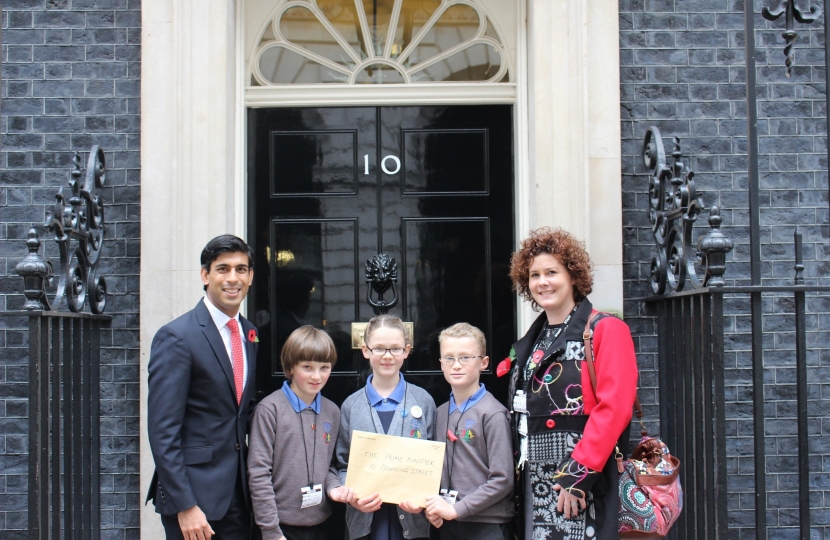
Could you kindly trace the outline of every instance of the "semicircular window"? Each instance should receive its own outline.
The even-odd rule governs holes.
[[[483,9],[468,0],[290,0],[283,3],[263,30],[252,58],[251,86],[269,86],[295,84],[389,84],[467,82],[495,83],[511,81],[504,41]]]

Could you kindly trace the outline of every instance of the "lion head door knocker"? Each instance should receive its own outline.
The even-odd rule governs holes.
[[[367,301],[377,315],[386,313],[398,303],[397,285],[397,264],[394,258],[390,258],[388,255],[381,253],[367,261],[365,270],[366,276],[366,283],[370,285],[367,289]],[[385,294],[391,289],[392,298],[387,302],[384,298]],[[373,290],[377,298],[373,300]]]

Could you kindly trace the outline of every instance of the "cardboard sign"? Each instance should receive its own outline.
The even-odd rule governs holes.
[[[353,488],[360,499],[378,492],[383,502],[395,504],[406,501],[421,507],[425,507],[427,497],[439,494],[446,443],[379,434],[354,430],[352,434],[349,461],[345,486]]]

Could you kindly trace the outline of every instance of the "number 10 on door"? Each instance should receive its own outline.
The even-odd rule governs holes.
[[[381,168],[385,174],[391,175],[399,172],[401,165],[400,161],[398,157],[392,155],[388,155],[382,159],[381,164]],[[364,157],[364,175],[369,175],[369,156],[367,153]],[[392,161],[394,165],[394,170],[390,170],[387,165],[388,160]]]

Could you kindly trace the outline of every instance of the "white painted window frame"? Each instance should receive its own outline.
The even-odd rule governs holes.
[[[375,54],[374,46],[368,48],[366,60],[362,60],[331,23],[315,5],[301,0],[289,0],[275,6],[268,17],[255,31],[259,41],[269,26],[275,37],[273,41],[263,44],[257,42],[255,50],[249,51],[245,81],[250,80],[249,75],[256,80],[259,86],[266,87],[284,86],[268,81],[260,71],[260,60],[263,54],[274,47],[282,47],[348,77],[348,83],[318,83],[326,86],[348,84],[353,86],[358,75],[371,65],[383,64],[393,68],[403,76],[405,85],[413,84],[413,75],[433,65],[477,44],[489,45],[498,51],[502,60],[499,70],[490,80],[477,82],[498,84],[507,73],[512,71],[512,58],[504,44],[503,35],[485,6],[475,0],[445,0],[433,14],[396,59],[391,58],[394,37],[403,0],[395,0],[383,55],[379,56]],[[459,5],[467,5],[479,14],[479,27],[474,36],[426,60],[408,68],[403,63],[416,50],[422,40],[449,9]],[[349,68],[289,41],[282,33],[279,22],[284,13],[296,6],[310,11],[355,63],[354,68]],[[373,45],[369,32],[365,12],[361,8],[356,10],[361,24],[364,42]],[[496,41],[485,35],[488,21],[492,24],[500,40]],[[423,84],[453,85],[459,82],[430,81],[424,80]],[[249,27],[242,30],[248,33],[255,30]],[[516,32],[507,35],[515,37]]]

